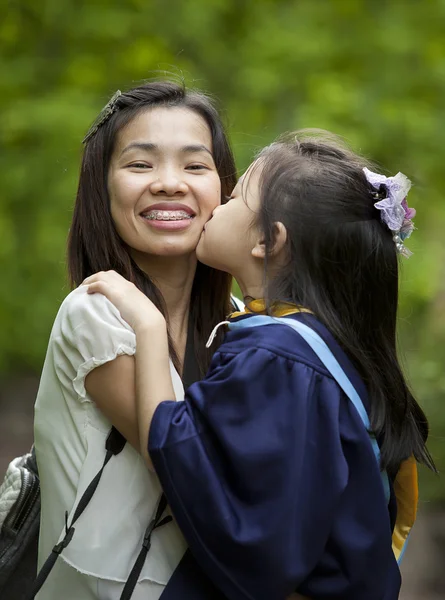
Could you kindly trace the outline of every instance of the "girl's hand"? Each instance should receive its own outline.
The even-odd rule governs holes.
[[[166,323],[165,318],[152,302],[132,283],[114,271],[110,270],[105,272],[99,272],[85,279],[81,285],[86,285],[88,294],[100,293],[107,297],[116,307],[119,311],[123,319],[136,331],[145,328],[161,327],[166,328]]]

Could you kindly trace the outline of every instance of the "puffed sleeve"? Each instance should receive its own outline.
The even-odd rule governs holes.
[[[348,468],[342,449],[339,430],[339,390],[332,380],[310,366],[257,347],[234,354],[215,353],[210,371],[205,380],[190,387],[183,403],[164,402],[159,405],[152,421],[149,438],[149,450],[153,463],[173,512],[200,567],[229,599],[282,600],[296,589],[312,571],[324,548],[341,494],[347,484]]]
[[[50,343],[53,347],[55,358],[55,367],[59,378],[64,385],[73,387],[78,399],[82,401],[88,400],[85,388],[85,378],[93,369],[110,361],[123,354],[134,355],[136,348],[136,340],[134,331],[124,320],[115,306],[102,294],[87,294],[87,287],[81,286],[72,292],[63,302],[58,314],[51,334]]]

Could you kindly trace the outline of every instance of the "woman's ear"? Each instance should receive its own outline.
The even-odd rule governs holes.
[[[273,226],[273,241],[272,245],[270,249],[270,256],[275,258],[279,256],[284,249],[286,244],[287,236],[287,232],[286,228],[283,223],[279,222],[275,222]],[[265,259],[266,253],[265,240],[261,237],[251,251],[252,256],[255,258]]]

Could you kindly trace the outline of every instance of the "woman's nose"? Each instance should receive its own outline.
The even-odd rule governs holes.
[[[158,173],[158,177],[153,181],[151,183],[149,187],[152,194],[157,195],[172,196],[183,195],[187,193],[188,187],[180,173],[172,169],[165,169]]]

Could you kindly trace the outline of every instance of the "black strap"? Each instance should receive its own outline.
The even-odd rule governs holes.
[[[142,569],[151,546],[151,537],[153,530],[173,520],[172,517],[168,516],[161,520],[162,515],[167,505],[167,500],[164,494],[162,494],[154,517],[151,521],[146,530],[141,550],[134,564],[120,597],[120,600],[130,600],[140,575]]]
[[[123,449],[126,443],[125,438],[113,427],[108,436],[106,442],[106,455],[102,466],[83,494],[75,510],[70,526],[68,526],[68,511],[65,512],[65,536],[62,541],[55,545],[52,551],[39,572],[28,597],[29,600],[33,600],[35,596],[41,588],[53,568],[58,557],[71,541],[75,532],[74,524],[84,511],[91,499],[98,485],[105,467],[113,455],[119,454]]]

